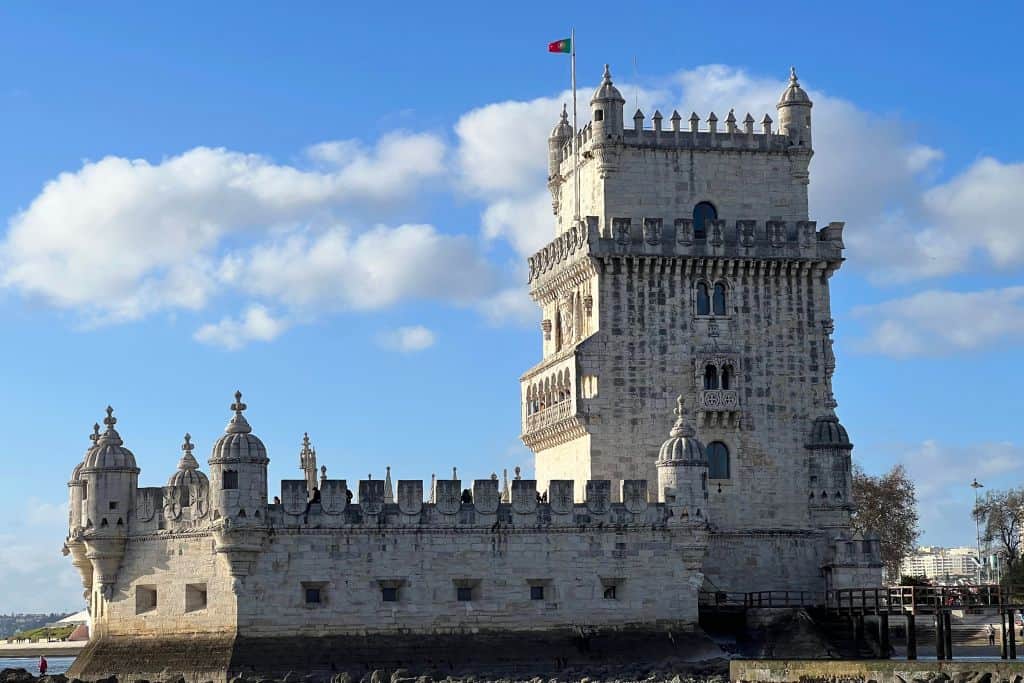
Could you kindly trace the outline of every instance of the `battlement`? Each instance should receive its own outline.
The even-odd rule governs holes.
[[[639,221],[632,217],[610,217],[602,225],[599,217],[587,216],[585,223],[577,225],[562,233],[528,259],[530,283],[543,279],[549,271],[563,272],[560,264],[586,256],[601,258],[640,256],[678,258],[821,261],[837,268],[842,261],[844,222],[833,222],[819,230],[815,221],[737,220],[731,223],[724,220],[709,221],[704,231],[696,230],[692,218],[643,217]]]
[[[464,489],[460,479],[435,480],[433,496],[424,500],[424,483],[419,480],[398,480],[397,495],[392,493],[390,479],[360,480],[357,485],[358,497],[351,495],[347,480],[321,479],[318,499],[309,501],[305,480],[282,480],[279,501],[267,506],[266,517],[257,523],[270,529],[353,529],[408,528],[420,531],[478,527],[516,529],[612,525],[619,526],[663,527],[683,523],[686,519],[673,519],[673,511],[664,504],[649,503],[647,480],[628,480],[621,482],[620,503],[612,503],[611,480],[593,480],[586,483],[584,501],[576,502],[573,480],[552,480],[543,495],[538,489],[536,480],[514,479],[501,490],[497,478],[473,480],[471,488]],[[181,499],[181,492],[172,487],[146,487],[137,490],[138,513],[130,535],[147,535],[157,532],[192,532],[220,526],[214,517],[204,514],[182,515],[180,511],[157,503]]]
[[[679,111],[673,111],[667,130],[663,126],[663,115],[656,110],[647,127],[644,113],[638,110],[633,118],[633,128],[624,130],[621,139],[607,140],[595,139],[593,123],[589,122],[577,131],[577,140],[583,162],[590,157],[590,153],[595,145],[606,145],[611,142],[630,147],[643,147],[668,150],[735,151],[752,151],[786,153],[794,151],[807,152],[811,150],[795,144],[788,134],[773,130],[773,120],[765,113],[756,132],[754,117],[748,112],[742,122],[737,122],[734,113],[731,109],[721,129],[716,114],[712,111],[703,123],[695,112],[688,118],[688,124],[684,129]],[[561,162],[564,166],[559,170],[563,176],[571,172],[573,163],[573,144],[571,138],[559,148]]]

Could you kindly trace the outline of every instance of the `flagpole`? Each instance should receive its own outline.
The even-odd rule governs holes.
[[[580,220],[580,189],[579,166],[579,147],[577,113],[576,78],[576,44],[574,32],[574,28],[571,28],[570,36],[571,58],[571,77],[573,108],[573,143],[574,165],[575,205],[574,225],[579,224]]]

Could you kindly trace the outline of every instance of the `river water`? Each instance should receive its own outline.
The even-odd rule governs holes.
[[[33,675],[39,675],[38,667],[39,657],[32,658],[0,658],[0,669],[10,668],[15,669],[21,668],[26,670]],[[48,674],[65,673],[74,661],[75,657],[48,657]]]

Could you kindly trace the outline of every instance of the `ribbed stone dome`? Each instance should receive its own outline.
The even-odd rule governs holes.
[[[811,101],[809,97],[799,84],[795,70],[795,67],[791,67],[791,71],[789,83],[786,89],[781,96],[777,106],[782,106],[790,104],[801,104],[812,105]]]
[[[851,449],[853,446],[849,439],[847,431],[835,415],[824,415],[814,419],[809,440],[807,444],[807,448],[842,448]]]
[[[684,418],[684,399],[680,395],[677,399],[677,407],[675,411],[677,419],[670,433],[670,437],[662,445],[659,452],[658,463],[678,462],[696,464],[706,464],[707,460],[703,444],[696,438],[693,428],[688,425]]]
[[[550,139],[563,139],[567,140],[571,138],[572,134],[572,127],[569,122],[566,108],[564,104],[559,122],[554,127],[551,132]]]
[[[602,82],[596,90],[592,98],[591,103],[603,100],[606,101],[610,100],[619,102],[624,104],[625,101],[620,92],[612,83],[609,66],[605,64]]]
[[[192,453],[194,446],[191,442],[191,435],[186,433],[184,443],[182,446],[183,455],[179,462],[177,471],[171,476],[168,482],[168,487],[181,486],[204,486],[208,485],[208,479],[206,475],[199,470],[199,465]]]
[[[241,401],[242,395],[240,391],[235,393],[235,401],[230,408],[235,412],[225,429],[225,434],[214,443],[209,461],[212,464],[231,462],[268,463],[269,459],[263,442],[252,433],[252,429],[242,412],[248,407]]]
[[[117,421],[113,416],[113,409],[107,406],[107,416],[103,422],[108,428],[98,439],[95,446],[89,450],[84,461],[80,474],[86,473],[92,470],[138,470],[135,458],[132,452],[123,446],[123,442],[119,434],[114,427]]]

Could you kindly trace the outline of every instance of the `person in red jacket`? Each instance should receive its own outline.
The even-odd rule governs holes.
[[[45,657],[41,655],[38,663],[39,675],[41,676],[45,676],[48,668],[48,663]]]

